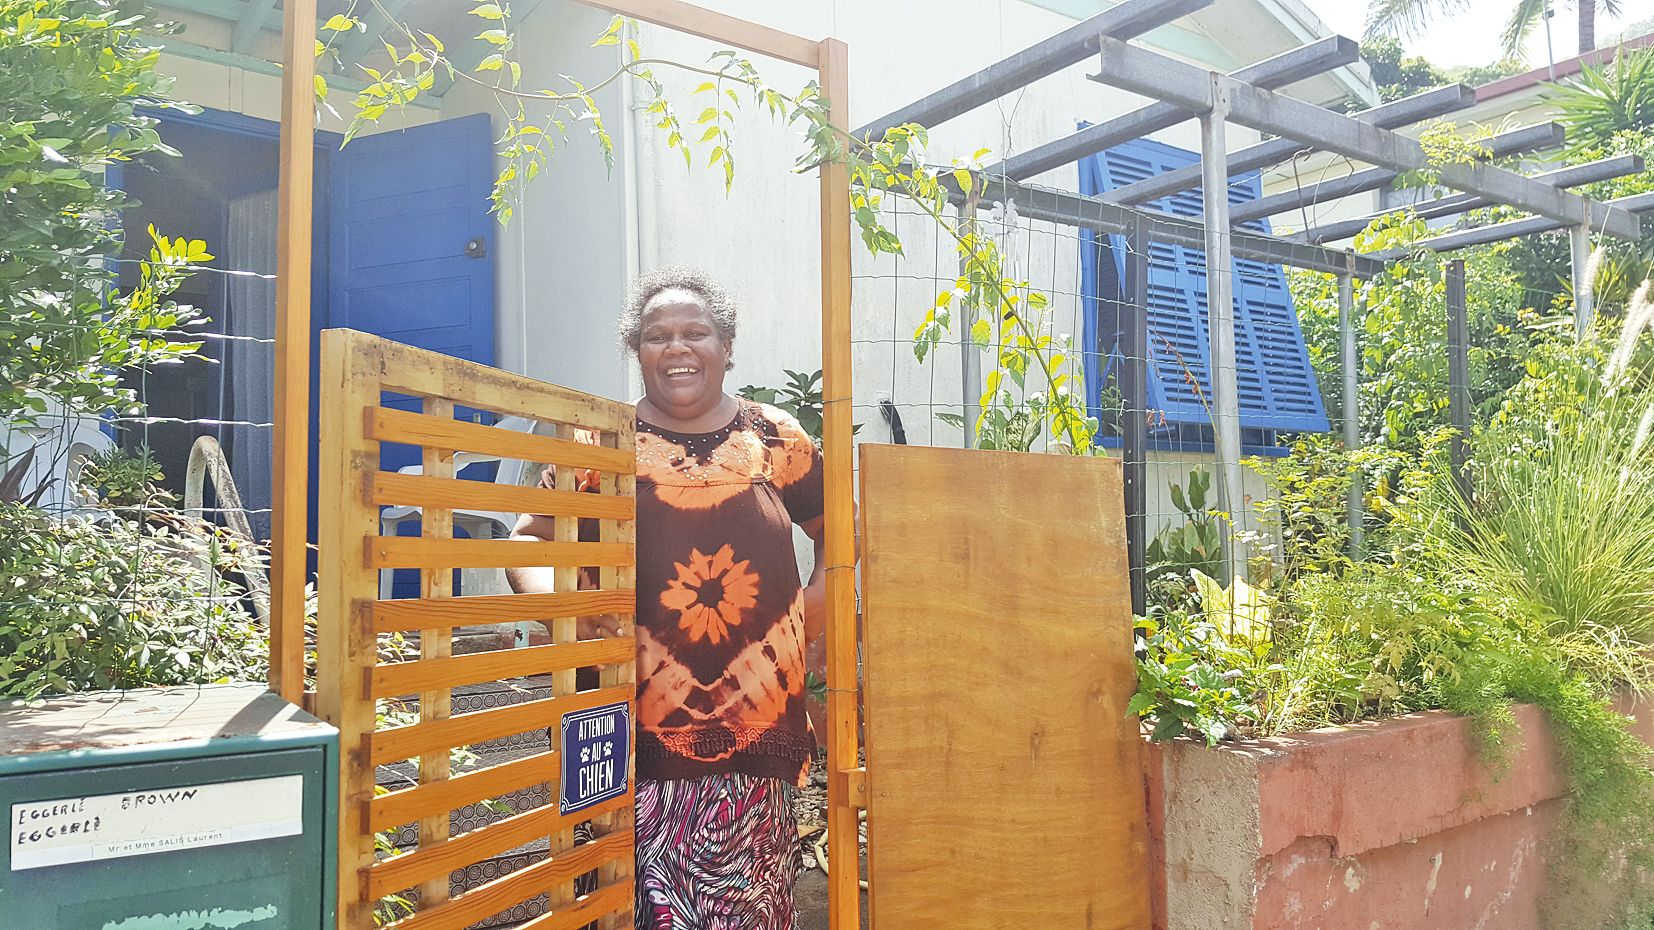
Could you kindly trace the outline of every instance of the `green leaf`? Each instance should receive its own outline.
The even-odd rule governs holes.
[[[491,20],[500,20],[504,18],[504,12],[498,4],[492,2],[480,4],[467,12],[472,15]]]
[[[1150,735],[1151,741],[1160,742],[1168,741],[1182,735],[1184,728],[1183,722],[1177,716],[1163,715],[1158,720]]]
[[[611,20],[605,32],[596,40],[592,43],[592,47],[597,47],[613,45],[618,45],[620,40],[620,34],[624,26],[625,20],[623,16],[615,15]]]
[[[476,38],[497,46],[501,46],[509,44],[512,40],[511,36],[505,31],[501,29],[490,29],[478,34]]]
[[[333,14],[320,28],[324,30],[336,32],[350,31],[357,27],[358,22],[350,17],[342,14]]]
[[[504,60],[502,56],[496,53],[488,56],[481,60],[476,66],[474,70],[479,72],[486,71],[501,70],[504,66]]]

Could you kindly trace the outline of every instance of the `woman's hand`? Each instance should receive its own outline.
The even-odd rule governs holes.
[[[582,640],[623,637],[628,634],[623,622],[618,616],[605,614],[591,617],[582,617],[577,619],[577,638]]]

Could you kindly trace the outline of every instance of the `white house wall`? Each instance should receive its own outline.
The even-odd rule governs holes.
[[[632,156],[624,82],[615,82],[594,95],[615,142],[615,168],[609,172],[585,122],[575,122],[545,172],[524,190],[513,220],[498,231],[496,357],[503,367],[580,390],[615,398],[628,394],[627,373],[616,345],[614,323],[636,260],[628,182],[628,159]],[[533,52],[522,54],[524,88],[569,90],[560,74],[594,85],[620,65],[615,47],[590,48],[610,20],[610,15],[567,0],[547,0],[517,28],[519,47]],[[481,112],[493,114],[496,134],[505,128],[500,103],[484,88],[462,81],[444,96],[443,119]]]

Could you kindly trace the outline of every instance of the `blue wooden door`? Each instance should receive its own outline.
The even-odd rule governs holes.
[[[495,332],[494,234],[497,224],[488,211],[494,169],[489,117],[480,114],[355,139],[332,155],[329,173],[328,326],[353,328],[410,345],[485,364],[493,364]],[[420,462],[417,448],[385,443],[381,449],[381,467],[395,469]],[[396,572],[396,596],[417,596],[418,572]],[[417,399],[388,395],[386,405],[417,411]],[[419,532],[416,519],[399,526],[402,534]],[[484,414],[461,410],[459,417],[480,419]]]
[[[493,175],[490,122],[485,113],[358,138],[334,154],[331,174],[329,325],[367,331],[403,343],[486,364],[494,363],[494,222],[487,209]]]

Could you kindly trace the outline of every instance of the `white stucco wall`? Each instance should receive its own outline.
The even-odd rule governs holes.
[[[614,322],[626,282],[636,269],[629,159],[633,156],[627,116],[628,96],[625,82],[618,82],[594,94],[616,145],[614,169],[607,170],[598,145],[582,123],[570,123],[570,134],[540,177],[525,188],[513,220],[498,232],[496,357],[500,366],[572,388],[609,397],[627,395],[626,368],[615,345]],[[620,64],[615,47],[590,48],[609,21],[610,15],[569,0],[547,0],[517,28],[519,47],[533,51],[522,55],[524,88],[569,90],[559,75],[566,74],[593,85]],[[500,103],[486,89],[461,81],[443,99],[443,119],[481,112],[493,114],[496,132],[504,129]]]

